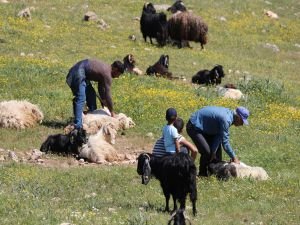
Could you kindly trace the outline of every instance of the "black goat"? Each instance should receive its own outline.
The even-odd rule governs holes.
[[[220,65],[216,65],[212,70],[201,70],[197,72],[197,74],[192,77],[192,83],[200,84],[204,84],[209,85],[209,84],[213,85],[215,84],[217,85],[221,83],[221,79],[225,76],[223,69],[224,68]]]
[[[209,164],[208,169],[210,173],[210,174],[214,174],[219,180],[223,180],[227,181],[230,177],[237,177],[237,172],[236,167],[232,164],[228,163],[224,161],[219,161],[221,162],[213,162]]]
[[[79,147],[80,147],[87,142],[87,140],[86,131],[82,129],[75,129],[66,135],[60,134],[53,135],[49,135],[47,139],[45,140],[41,146],[40,151],[48,153],[47,152],[49,151],[55,153],[59,153],[68,155],[71,154],[79,154],[79,150],[78,152]]]
[[[174,225],[184,225],[188,224],[185,222],[188,221],[190,225],[191,225],[191,222],[189,218],[188,217],[187,218],[183,209],[178,209],[177,211],[172,214],[171,218],[168,223],[168,225],[171,225],[172,221],[174,221],[173,224]]]
[[[156,11],[152,3],[145,3],[143,9],[140,21],[140,27],[143,37],[145,41],[145,43],[148,36],[150,39],[150,43],[153,44],[152,39],[153,38],[155,38],[160,46],[164,46],[166,43],[168,36],[167,31],[168,27],[167,22],[167,18],[166,14],[162,12],[160,13],[156,13]]]
[[[167,11],[169,11],[174,14],[175,13],[179,12],[177,11],[183,12],[187,11],[187,10],[182,0],[177,0],[172,6],[167,9]]]
[[[132,73],[130,74],[142,75],[143,73],[142,71],[135,66],[136,61],[135,60],[133,55],[131,54],[126,55],[123,59],[123,60],[125,72]]]
[[[158,75],[172,79],[172,73],[168,71],[169,63],[169,56],[167,55],[161,55],[159,60],[153,65],[148,67],[146,71],[146,74],[149,75]]]
[[[171,194],[173,199],[174,205],[174,211],[177,210],[177,205],[176,201],[178,200],[180,204],[180,209],[185,209],[185,205],[186,199],[188,192],[190,195],[190,199],[192,203],[193,211],[193,215],[196,215],[196,202],[197,198],[196,175],[196,167],[194,163],[189,155],[184,153],[178,153],[173,155],[160,158],[153,157],[151,154],[145,153],[141,153],[138,158],[137,173],[142,176],[142,183],[146,184],[150,181],[151,174],[155,176],[160,182],[166,201],[165,211],[169,211],[169,201]]]

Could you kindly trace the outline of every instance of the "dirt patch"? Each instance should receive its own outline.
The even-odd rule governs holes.
[[[27,151],[9,150],[0,148],[0,163],[3,162],[16,161],[14,162],[33,164],[39,165],[52,168],[65,168],[93,166],[103,166],[103,164],[90,163],[85,161],[82,159],[77,159],[72,156],[61,156],[53,154],[40,154],[38,149],[32,149]],[[136,165],[136,159],[138,155],[142,152],[151,152],[154,142],[151,138],[134,136],[135,137],[128,137],[124,135],[118,135],[114,147],[119,154],[123,154],[125,156],[123,160],[104,164],[105,165],[113,166],[120,165]]]

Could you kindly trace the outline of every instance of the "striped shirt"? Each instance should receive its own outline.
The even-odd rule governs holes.
[[[153,153],[152,151],[153,156],[157,157],[161,157],[172,154],[167,152],[166,153],[164,142],[164,138],[162,137],[158,139],[155,144],[153,148]],[[184,137],[183,136],[179,134],[178,139],[177,139],[179,142],[179,144],[181,140],[184,140]],[[185,150],[185,151],[183,150],[184,152],[188,152]],[[180,149],[182,152],[182,148]],[[175,153],[174,151],[173,155]]]

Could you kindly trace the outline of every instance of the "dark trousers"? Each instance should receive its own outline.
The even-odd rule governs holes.
[[[214,135],[209,135],[205,134],[194,127],[194,125],[189,121],[186,126],[186,130],[188,134],[196,146],[201,156],[200,157],[199,176],[208,176],[208,166],[210,162],[212,154],[212,152],[210,148],[210,146],[214,138]],[[216,155],[216,160],[221,162],[222,158],[222,150],[221,145],[220,145],[217,150]]]

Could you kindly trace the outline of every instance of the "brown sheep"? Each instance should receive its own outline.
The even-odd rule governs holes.
[[[200,42],[202,50],[204,48],[203,46],[208,43],[207,42],[207,37],[208,27],[207,25],[200,16],[193,15],[192,13],[186,12],[181,12],[183,13],[178,13],[173,15],[168,21],[168,33],[171,39],[175,40],[175,41],[179,42],[178,47],[181,48],[182,46],[182,42],[187,41],[189,41]]]

